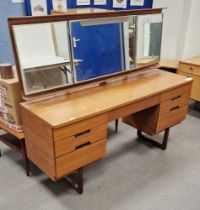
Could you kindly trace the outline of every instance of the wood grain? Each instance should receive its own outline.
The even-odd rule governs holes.
[[[50,128],[48,124],[46,124],[33,114],[25,109],[22,108],[21,111],[22,118],[24,131],[26,140],[25,143],[26,143],[27,153],[28,158],[32,161],[51,178],[54,179],[55,175],[55,165],[54,150],[53,137],[51,127]]]
[[[161,95],[161,102],[162,102],[173,99],[174,98],[181,96],[185,93],[190,93],[191,91],[192,83],[190,82],[189,84],[182,86],[178,88],[174,88],[173,90],[169,91],[168,91],[165,93]]]
[[[159,110],[159,106],[155,106],[150,108],[149,108],[134,114],[128,116],[123,118],[122,121],[127,124],[140,130],[150,135],[154,135],[156,133],[156,129],[158,116]]]
[[[156,105],[159,104],[160,100],[160,97],[158,96],[153,96],[155,97],[148,98],[144,100],[139,101],[123,107],[116,109],[113,110],[108,113],[108,121],[112,121],[124,116],[128,116],[129,115],[140,111]]]
[[[66,154],[75,150],[76,148],[77,147],[87,142],[94,143],[99,140],[104,139],[106,139],[107,135],[107,125],[105,124],[98,127],[92,128],[90,132],[87,133],[77,137],[75,136],[69,137],[65,139],[55,142],[55,151],[56,157],[58,157]]]
[[[157,124],[156,132],[158,133],[166,129],[167,128],[168,128],[177,124],[184,120],[186,117],[187,112],[188,110],[188,106],[184,106],[184,107],[179,108],[173,111],[167,113],[163,115],[159,116]]]
[[[193,80],[191,95],[191,99],[198,101],[200,101],[200,76],[199,76],[192,74],[186,73],[181,71],[177,72],[181,75],[188,76],[186,77],[191,77]]]
[[[179,71],[195,75],[200,76],[200,66],[198,66],[190,64],[183,64],[181,62],[178,70]]]
[[[56,95],[51,98],[46,98],[40,101],[23,103],[22,106],[29,110],[36,115],[49,124],[56,128],[62,127],[66,125],[70,124],[101,114],[120,108],[122,108],[126,106],[141,100],[172,90],[176,96],[177,92],[175,89],[180,87],[187,84],[191,84],[191,81],[187,81],[185,77],[160,70],[152,70],[151,72],[141,71],[139,75],[137,74],[133,74],[125,80],[118,81],[105,86],[93,88],[69,95],[64,94],[60,95]],[[168,96],[163,95],[163,100],[168,100],[171,96],[171,92]],[[187,92],[189,87],[184,90]]]
[[[59,178],[79,168],[87,165],[99,159],[103,158],[106,152],[106,138],[95,143],[85,147],[79,149],[73,152],[61,157],[56,159],[57,173],[57,178]]]
[[[75,123],[72,124],[55,130],[54,133],[54,137],[55,141],[56,141],[72,136],[77,135],[88,130],[99,126],[99,125],[106,124],[107,122],[107,114],[102,114],[104,115],[100,115],[87,119],[88,120],[83,120],[79,122]]]
[[[188,105],[190,96],[190,92],[186,93],[185,93],[177,97],[172,97],[171,99],[161,103],[160,106],[159,114],[161,115],[166,113],[169,112],[170,112],[170,110],[176,107],[182,107]]]

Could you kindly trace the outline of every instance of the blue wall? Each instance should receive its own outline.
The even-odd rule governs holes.
[[[9,33],[8,30],[7,18],[13,16],[21,16],[25,15],[24,3],[17,3],[13,4],[12,1],[13,0],[0,0],[0,63],[6,63],[6,62],[10,63],[14,63],[13,55],[12,50]]]

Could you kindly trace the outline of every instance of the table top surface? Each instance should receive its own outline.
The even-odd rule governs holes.
[[[180,63],[192,64],[196,65],[200,65],[200,56],[196,56],[194,57],[180,61]]]
[[[161,67],[174,69],[178,69],[179,63],[179,61],[177,60],[160,60],[159,65]]]
[[[131,74],[127,80],[121,80],[105,86],[100,86],[86,90],[75,93],[70,95],[62,94],[58,94],[48,98],[39,100],[22,103],[21,105],[25,108],[33,113],[53,127],[59,127],[99,114],[107,112],[120,107],[149,97],[166,91],[171,89],[191,82],[192,79],[187,78],[183,76],[174,74],[160,70],[156,69],[157,70],[142,71]]]

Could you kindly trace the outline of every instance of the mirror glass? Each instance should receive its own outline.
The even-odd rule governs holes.
[[[64,87],[72,84],[126,71],[132,70],[142,66],[151,64],[158,60],[160,56],[160,52],[162,25],[162,14],[155,14],[151,15],[127,16],[121,17],[86,19],[82,20],[54,22],[14,25],[12,26],[14,38],[23,87],[25,95],[28,95],[54,89],[60,87]]]
[[[21,74],[25,95],[36,93],[47,90],[68,85],[72,83],[72,71],[70,59],[69,46],[68,33],[67,22],[54,22],[50,23],[42,23],[21,25],[17,25],[13,26],[14,37],[16,45],[17,54],[19,62]]]
[[[137,48],[136,63],[136,67],[139,67],[155,63],[157,61],[160,59],[161,40],[162,32],[162,14],[153,14],[151,15],[142,15],[137,17],[137,45],[136,43]]]
[[[117,73],[125,70],[127,65],[126,60],[128,53],[128,44],[125,40],[125,35],[124,24],[128,25],[128,17],[118,17],[116,18],[107,18],[87,20],[75,21],[70,21],[70,31],[72,39],[72,51],[73,59],[79,61],[79,64],[74,63],[75,75],[75,81],[78,82],[100,77],[111,74]],[[127,39],[129,37],[126,35]]]

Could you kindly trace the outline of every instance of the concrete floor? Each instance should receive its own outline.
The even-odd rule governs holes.
[[[90,166],[84,169],[84,194],[80,196],[66,185],[64,180],[55,183],[49,179],[31,163],[31,169],[32,173],[31,177],[26,177],[23,168],[21,157],[14,151],[1,144],[2,152],[2,156],[0,159],[0,209],[5,210],[94,210],[172,210],[176,209],[181,210],[200,210],[200,112],[195,111],[192,104],[187,119],[181,124],[171,129],[170,139],[167,151],[162,151],[149,145],[142,144],[141,142],[137,141],[136,130],[120,122],[119,131],[116,135],[114,131],[114,123],[111,123],[108,128],[109,137],[107,143],[107,154],[105,158]]]

